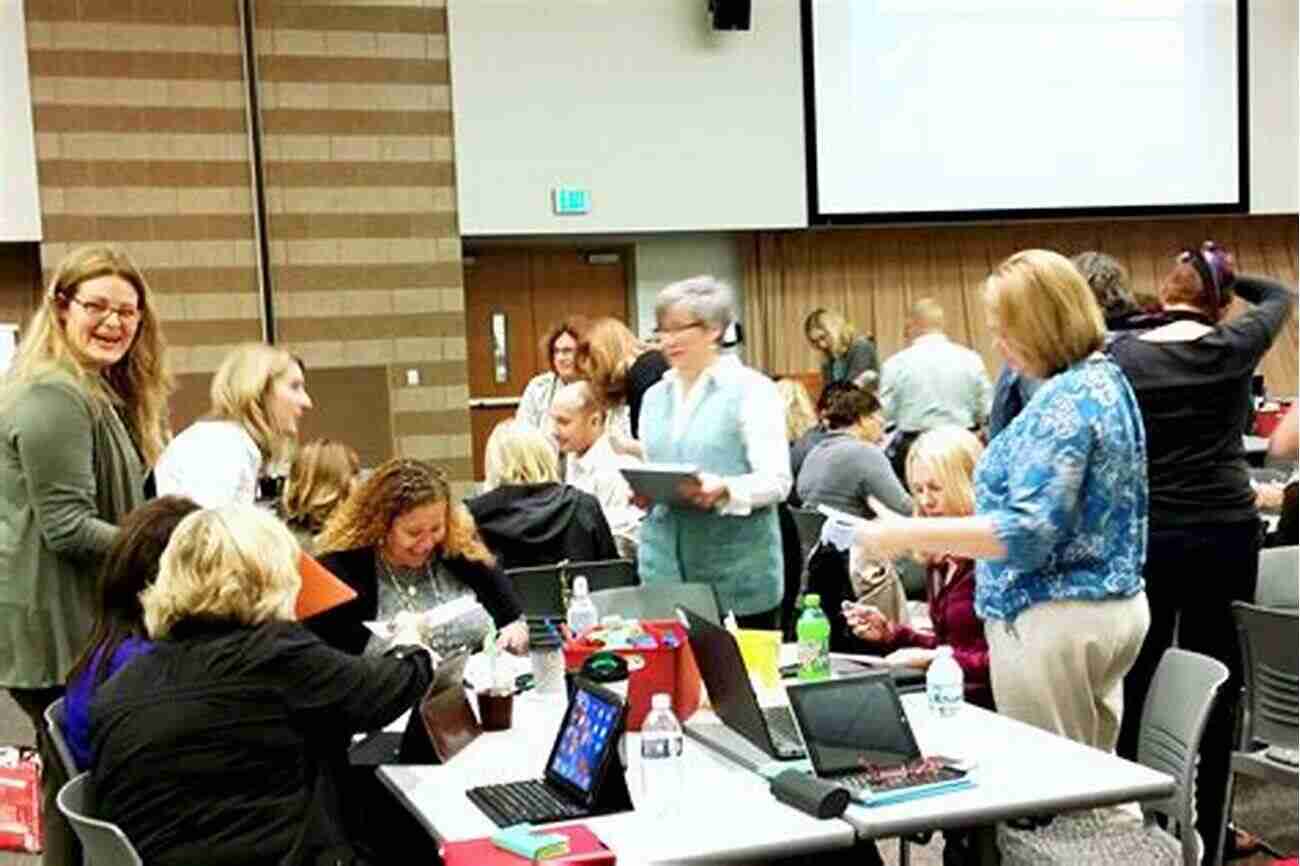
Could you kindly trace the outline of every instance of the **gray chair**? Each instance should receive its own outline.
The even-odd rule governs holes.
[[[44,714],[44,720],[49,737],[53,743],[59,759],[69,780],[75,778],[80,771],[68,745],[64,735],[65,704],[66,698],[60,698],[48,706]]]
[[[84,849],[85,866],[143,866],[141,858],[121,828],[110,822],[94,818],[94,803],[90,788],[90,778],[88,773],[82,773],[64,785],[57,795],[58,808],[67,817]]]
[[[1293,609],[1300,607],[1300,547],[1288,546],[1260,550],[1259,567],[1254,603],[1263,607]]]
[[[1142,804],[1144,819],[1141,823],[1115,810],[1094,810],[1060,816],[1049,825],[1036,831],[1000,829],[999,841],[1005,866],[1016,864],[1096,864],[1106,866],[1117,863],[1199,866],[1203,845],[1195,829],[1195,788],[1198,750],[1210,712],[1229,674],[1227,667],[1213,658],[1173,648],[1162,656],[1143,708],[1138,747],[1138,762],[1175,778],[1175,792],[1164,800]],[[1177,830],[1176,838],[1155,823],[1158,815]]]
[[[709,583],[665,583],[632,587],[608,589],[591,593],[591,597],[600,615],[618,614],[626,617],[644,619],[671,619],[676,617],[675,609],[679,606],[686,607],[715,624],[720,624],[720,609],[715,590]]]
[[[607,560],[576,562],[565,561],[552,565],[524,567],[506,570],[506,574],[515,586],[526,616],[535,617],[563,617],[566,611],[573,577],[582,575],[587,578],[589,590],[593,592],[609,588],[635,586],[640,584],[634,561],[626,559]]]
[[[791,508],[790,513],[794,522],[800,543],[802,568],[801,587],[806,589],[807,585],[808,571],[807,566],[812,550],[819,541],[822,528],[827,516],[816,510],[809,508]]]
[[[1244,666],[1245,704],[1249,711],[1240,749],[1232,755],[1232,773],[1243,773],[1283,784],[1296,785],[1300,780],[1300,771],[1294,763],[1300,744],[1300,714],[1296,708],[1300,696],[1300,675],[1296,637],[1300,611],[1280,610],[1237,602],[1233,606]]]

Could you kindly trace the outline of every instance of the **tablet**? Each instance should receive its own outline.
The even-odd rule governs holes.
[[[649,499],[656,504],[660,504],[689,507],[690,503],[679,495],[679,487],[684,483],[690,481],[699,482],[698,467],[685,464],[659,464],[651,463],[633,467],[619,468],[621,472],[634,492]]]

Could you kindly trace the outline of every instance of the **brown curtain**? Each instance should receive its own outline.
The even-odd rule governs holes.
[[[987,333],[980,293],[983,280],[999,261],[1022,248],[1045,247],[1070,255],[1093,248],[1115,256],[1128,268],[1137,294],[1154,295],[1157,280],[1168,270],[1178,249],[1211,237],[1234,253],[1239,272],[1268,275],[1295,287],[1297,280],[1297,220],[1295,215],[1204,219],[1051,222],[996,225],[758,232],[741,239],[744,263],[745,320],[748,363],[774,374],[789,374],[818,369],[821,357],[803,339],[802,321],[811,310],[823,306],[841,311],[864,333],[874,337],[882,360],[902,348],[905,314],[911,303],[922,297],[933,297],[945,307],[948,336],[979,351],[993,374],[1001,363]],[[1293,316],[1262,365],[1270,393],[1286,395],[1297,393],[1297,323]]]

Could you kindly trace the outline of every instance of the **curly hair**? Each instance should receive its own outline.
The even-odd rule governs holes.
[[[396,519],[418,507],[443,502],[447,503],[447,533],[439,549],[441,553],[491,565],[495,565],[495,559],[480,537],[471,514],[463,504],[453,501],[445,472],[426,461],[405,458],[392,458],[379,466],[330,516],[317,540],[319,554],[377,546],[383,542]]]
[[[555,345],[561,336],[568,335],[574,340],[575,344],[581,343],[583,334],[590,325],[587,317],[575,313],[555,323],[542,338],[539,344],[542,355],[546,360],[548,370],[554,370]]]

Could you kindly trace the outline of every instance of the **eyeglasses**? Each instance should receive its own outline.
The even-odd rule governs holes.
[[[696,320],[685,324],[673,327],[658,327],[653,332],[656,337],[661,339],[668,336],[676,337],[693,328],[704,328],[706,324],[702,321]]]
[[[117,315],[119,322],[125,325],[135,324],[141,314],[138,308],[127,306],[114,307],[107,303],[99,300],[83,301],[78,298],[74,297],[69,300],[81,306],[88,316],[98,321],[103,321],[113,314]]]

